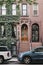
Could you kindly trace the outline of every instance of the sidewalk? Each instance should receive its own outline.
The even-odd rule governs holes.
[[[18,61],[17,57],[14,57],[8,61],[16,61],[17,62]]]

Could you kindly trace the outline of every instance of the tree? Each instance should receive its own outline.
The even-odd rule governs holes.
[[[27,3],[31,4],[36,2],[36,0],[26,0]],[[18,0],[18,3],[20,3],[24,0]]]
[[[25,0],[30,4],[31,6],[31,4],[36,2],[36,0]]]
[[[2,3],[5,2],[9,4],[13,2],[16,2],[17,0],[0,0],[0,4],[4,4]],[[36,0],[26,0],[27,3],[31,4],[36,2]],[[18,4],[19,3],[20,3],[24,0],[18,0]]]

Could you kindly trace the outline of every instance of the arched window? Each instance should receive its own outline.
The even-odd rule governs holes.
[[[39,25],[35,23],[32,25],[32,42],[39,42]]]
[[[28,41],[28,26],[25,24],[23,24],[21,28],[21,41]]]

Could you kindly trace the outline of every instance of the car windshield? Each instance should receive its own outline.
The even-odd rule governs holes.
[[[8,51],[8,48],[4,47],[0,47],[0,51]]]
[[[43,48],[41,47],[37,48],[36,48],[31,51],[39,52],[43,52]]]

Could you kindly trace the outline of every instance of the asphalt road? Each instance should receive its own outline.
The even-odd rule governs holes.
[[[43,65],[43,64],[27,64],[29,65]],[[17,65],[26,65],[26,64],[15,64]],[[16,65],[14,64],[7,64],[8,65]],[[2,64],[2,65],[6,65],[6,64]]]
[[[28,65],[26,64],[22,64],[19,62],[12,62],[14,61],[10,62],[9,61],[5,62],[1,65],[7,65],[5,64],[10,65],[16,65],[14,64],[19,65]],[[30,65],[43,65],[43,63],[39,62],[41,63],[37,62],[39,63],[36,62],[35,63],[27,64]]]
[[[15,64],[11,63],[13,64],[0,64],[3,65],[43,65],[43,64]]]

